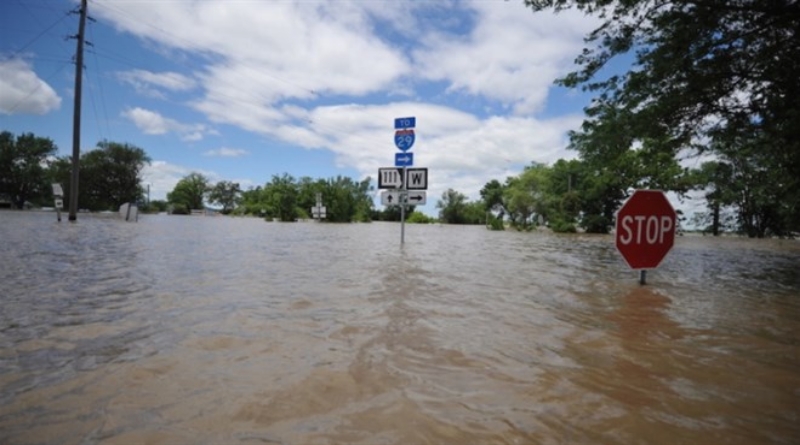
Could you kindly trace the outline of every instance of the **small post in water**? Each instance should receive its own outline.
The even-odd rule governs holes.
[[[54,205],[56,209],[57,213],[57,221],[61,223],[61,207],[63,207],[63,190],[60,184],[56,183],[52,183],[52,189],[54,197]]]
[[[640,277],[639,284],[641,285],[645,285],[646,283],[646,270],[642,269],[644,270],[640,270]]]

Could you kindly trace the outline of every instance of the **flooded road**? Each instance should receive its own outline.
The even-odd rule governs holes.
[[[250,219],[145,215],[136,223],[81,214],[77,224],[56,223],[54,213],[0,211],[0,444],[647,444],[797,444],[800,440],[800,241],[682,236],[659,270],[648,273],[648,286],[638,286],[636,273],[627,269],[608,236],[492,232],[480,227],[407,225],[405,247],[399,247],[399,225],[386,223],[341,225],[308,223],[282,224]]]

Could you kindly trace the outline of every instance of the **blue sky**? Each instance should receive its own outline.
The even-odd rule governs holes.
[[[238,181],[244,189],[266,183],[275,173],[324,178],[340,175],[361,179],[394,164],[393,121],[395,117],[416,116],[415,166],[429,168],[428,213],[435,214],[435,201],[446,188],[453,188],[475,199],[485,182],[517,174],[532,161],[548,163],[577,155],[566,150],[568,130],[579,128],[588,95],[554,86],[552,80],[574,69],[573,61],[583,46],[582,38],[597,22],[576,12],[534,14],[519,1],[483,0],[470,1],[424,0],[358,1],[220,0],[95,0],[89,2],[88,45],[85,56],[81,149],[90,150],[102,139],[133,144],[144,149],[154,161],[143,173],[153,199],[164,199],[180,178],[196,170],[213,180]],[[62,156],[71,153],[75,41],[64,38],[77,33],[76,0],[6,0],[0,3],[0,129],[16,133],[29,132],[54,139]]]

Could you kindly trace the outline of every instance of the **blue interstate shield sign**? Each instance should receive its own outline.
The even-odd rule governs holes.
[[[414,130],[410,129],[404,130],[399,130],[395,132],[395,144],[398,149],[404,152],[408,150],[413,146],[415,139],[415,135]]]

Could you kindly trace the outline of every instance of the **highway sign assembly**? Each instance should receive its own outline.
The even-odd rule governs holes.
[[[392,189],[381,192],[381,204],[386,205],[400,205],[401,243],[404,244],[406,205],[424,205],[426,201],[426,193],[418,190],[427,190],[427,168],[410,168],[414,162],[413,153],[409,152],[415,141],[415,135],[416,117],[404,117],[394,119],[395,134],[394,139],[395,145],[402,153],[395,153],[395,168],[380,168],[378,174],[378,189]]]

